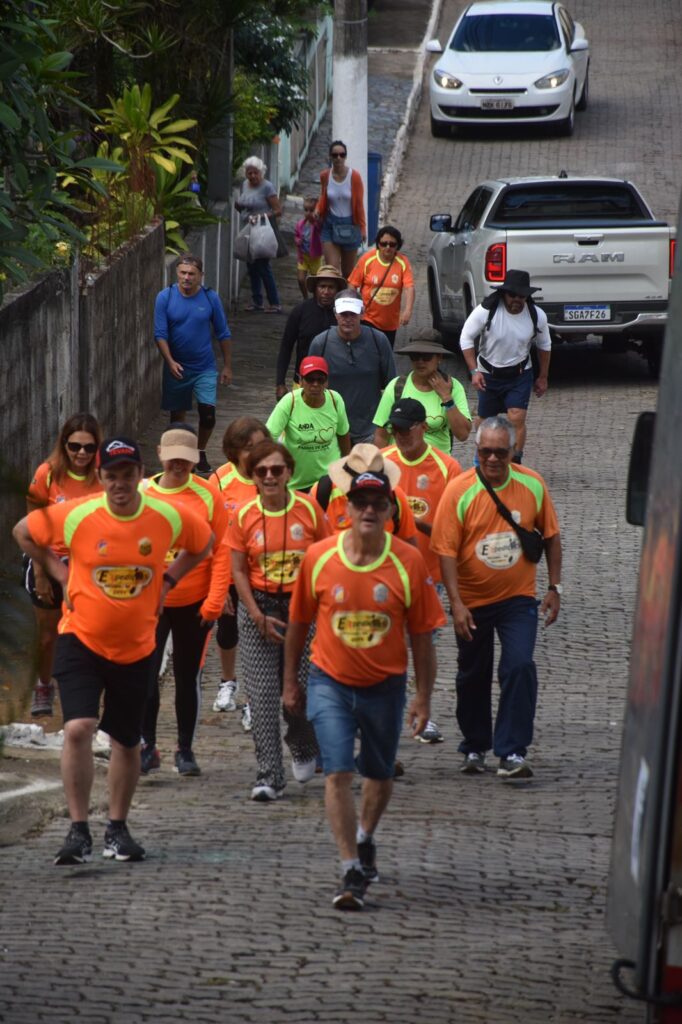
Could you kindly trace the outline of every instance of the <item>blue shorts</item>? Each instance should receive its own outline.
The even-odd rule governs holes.
[[[324,774],[358,771],[365,778],[384,780],[393,778],[394,768],[403,721],[406,698],[406,674],[390,676],[378,683],[367,687],[354,687],[338,682],[311,662],[308,679],[307,702],[307,718],[312,722],[320,749]],[[355,738],[359,730],[360,750],[358,756],[354,757]]]
[[[332,230],[334,224],[354,224],[352,216],[344,217],[337,216],[328,211],[323,222],[320,237],[322,242],[333,243]],[[360,240],[354,245],[338,246],[343,250],[352,251],[356,251],[360,244]],[[358,230],[358,239],[361,234]]]
[[[533,383],[533,373],[532,368],[528,368],[517,376],[510,379],[497,378],[483,371],[487,390],[478,392],[478,414],[482,419],[501,414],[512,408],[527,409],[529,404]]]
[[[168,411],[186,411],[192,409],[193,395],[198,403],[215,407],[217,399],[217,383],[218,375],[217,370],[206,370],[193,373],[186,370],[182,379],[178,380],[172,375],[164,361],[162,387],[162,409]]]

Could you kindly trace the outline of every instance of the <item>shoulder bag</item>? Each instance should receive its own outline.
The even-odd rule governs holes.
[[[541,532],[535,527],[531,532],[515,522],[510,510],[500,499],[492,486],[484,477],[479,466],[476,471],[479,479],[493,500],[502,516],[518,535],[523,553],[530,562],[537,563],[541,560],[545,547],[545,541]]]

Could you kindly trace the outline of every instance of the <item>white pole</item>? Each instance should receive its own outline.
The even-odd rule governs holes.
[[[367,0],[336,0],[334,8],[334,45],[332,135],[334,140],[339,139],[346,145],[348,154],[347,164],[361,174],[365,190],[365,213],[367,217],[367,152],[368,148],[367,49]]]

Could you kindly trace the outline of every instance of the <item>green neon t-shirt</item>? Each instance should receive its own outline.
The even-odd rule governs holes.
[[[414,385],[411,372],[406,378],[401,397],[415,399],[421,402],[426,411],[427,425],[425,441],[446,454],[450,454],[452,446],[446,410],[442,408],[440,396],[433,390],[423,392]],[[398,378],[394,378],[386,386],[372,421],[377,426],[385,429],[392,434],[388,418],[395,401],[394,395]],[[451,378],[451,395],[456,407],[468,420],[472,419],[465,391],[461,383],[454,378]]]
[[[296,464],[290,485],[293,489],[310,487],[325,474],[330,463],[341,456],[337,436],[349,433],[349,423],[343,399],[336,391],[325,390],[325,403],[317,409],[305,404],[302,389],[297,389],[281,398],[267,421],[267,426],[273,438],[280,438],[292,455]]]

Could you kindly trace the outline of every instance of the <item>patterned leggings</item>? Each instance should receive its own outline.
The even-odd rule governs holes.
[[[258,769],[257,780],[280,790],[285,784],[280,717],[284,654],[284,646],[265,640],[241,602],[238,617],[242,671],[246,694],[251,710],[254,742]],[[304,715],[294,717],[282,708],[286,729],[284,738],[295,762],[307,762],[317,758],[318,748],[313,728]],[[275,604],[270,594],[267,613],[288,622],[289,594],[279,595]],[[307,681],[310,633],[299,668],[299,681],[305,692]],[[265,611],[266,594],[253,590],[253,596],[261,611]]]

